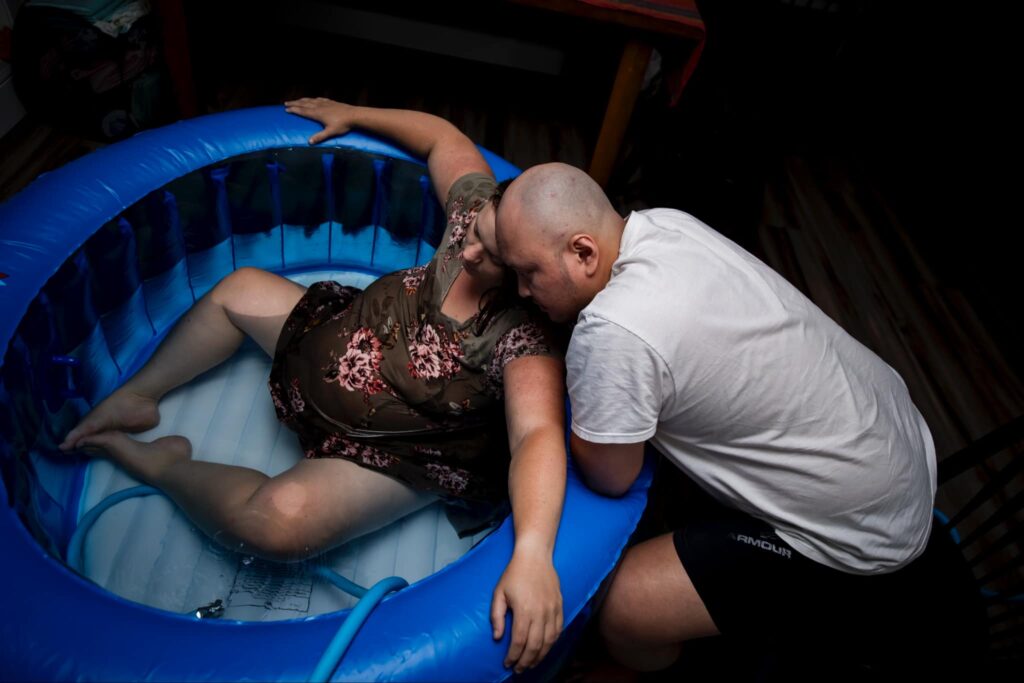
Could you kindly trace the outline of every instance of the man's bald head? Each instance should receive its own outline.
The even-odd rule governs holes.
[[[573,233],[582,232],[594,235],[621,224],[621,220],[602,189],[590,176],[580,169],[570,165],[556,162],[535,166],[527,170],[513,181],[503,195],[499,208],[499,233],[514,230],[517,234],[545,244],[559,245]],[[500,249],[505,235],[497,234]]]
[[[530,168],[511,183],[500,200],[495,218],[495,236],[501,259],[516,272],[520,296],[531,298],[555,321],[572,321],[609,280],[612,264],[617,257],[624,222],[614,209],[601,187],[582,170],[562,163],[549,163]]]

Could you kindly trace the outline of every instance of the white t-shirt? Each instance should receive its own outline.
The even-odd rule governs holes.
[[[630,214],[609,283],[580,314],[566,357],[573,432],[594,443],[632,443],[648,440],[715,498],[770,524],[785,541],[805,556],[836,569],[859,574],[884,573],[904,566],[922,552],[929,536],[936,483],[935,454],[930,433],[898,373],[843,330],[784,278],[733,242],[686,213],[669,209],[654,209]]]

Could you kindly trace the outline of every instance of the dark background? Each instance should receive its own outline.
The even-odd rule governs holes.
[[[699,67],[677,106],[668,106],[664,69],[641,94],[609,192],[622,209],[665,205],[689,211],[756,252],[755,228],[760,217],[766,173],[772,161],[786,154],[837,155],[856,165],[876,183],[939,279],[968,296],[1018,375],[1024,367],[1015,233],[1021,222],[1008,208],[1014,192],[1017,104],[1011,103],[1016,52],[1007,37],[1012,26],[1007,3],[934,0],[863,0],[816,3],[812,0],[703,0],[698,3],[709,36]],[[597,134],[620,44],[616,31],[550,16],[538,23],[535,14],[504,3],[371,3],[349,0],[343,4],[557,45],[566,52],[565,69],[559,77],[455,59],[336,35],[284,28],[273,20],[273,3],[186,3],[200,106],[206,111],[275,102],[301,95],[322,95],[379,106],[412,106],[442,114],[467,128],[476,141],[523,167],[554,158],[585,166]],[[657,44],[666,67],[686,49],[678,40]],[[516,146],[507,139],[510,120],[535,126]]]
[[[1024,334],[1022,330],[1017,172],[1020,120],[1019,39],[1011,39],[1013,2],[933,0],[697,0],[707,28],[707,45],[694,76],[676,106],[669,106],[666,84],[692,46],[684,41],[655,39],[661,69],[653,69],[638,102],[607,192],[621,211],[664,205],[690,212],[764,259],[770,192],[797,193],[823,205],[846,192],[829,186],[838,178],[872,199],[865,223],[888,253],[876,253],[882,265],[898,264],[909,273],[899,287],[856,298],[858,282],[823,286],[865,306],[839,322],[901,372],[934,433],[940,459],[1024,411]],[[283,3],[260,0],[183,1],[199,114],[280,102],[300,96],[325,96],[353,103],[424,110],[448,118],[477,142],[522,168],[552,159],[587,167],[623,42],[620,30],[538,13],[500,1],[334,0],[337,4],[556,46],[565,53],[565,67],[557,76],[464,60],[284,24],[278,19]],[[106,143],[53,121],[53,111],[34,109],[0,144],[0,201],[40,174]],[[823,240],[823,270],[836,266],[835,251],[854,250],[852,227],[805,222],[787,227],[807,241]],[[654,490],[647,527],[654,534],[675,512],[671,468],[661,477],[668,502]],[[980,467],[970,480],[940,490],[939,508],[971,496],[992,473]],[[801,171],[780,180],[780,167],[795,158]],[[806,290],[799,269],[783,274]],[[976,316],[980,324],[957,325],[957,316]],[[166,121],[181,117],[168,105]],[[842,221],[843,211],[822,214]]]
[[[1018,269],[1015,156],[1020,112],[1014,97],[1018,62],[1009,3],[930,0],[697,0],[707,31],[706,49],[678,103],[670,106],[667,86],[695,44],[687,39],[648,35],[657,49],[606,190],[621,212],[664,205],[694,214],[776,268],[850,332],[900,372],[930,424],[941,458],[1024,411],[1024,350]],[[263,0],[163,1],[153,19],[169,24],[168,6],[182,13],[187,35],[163,45],[155,69],[186,56],[191,63],[196,114],[281,102],[301,96],[325,96],[358,104],[425,110],[450,120],[475,141],[522,168],[552,160],[588,167],[626,33],[621,26],[585,21],[507,1],[317,0],[322,3],[425,22],[427,34],[453,27],[555,48],[565,57],[561,72],[544,74],[515,62],[501,66],[371,40],[348,25],[338,33],[285,20],[297,5]],[[42,173],[109,142],[89,127],[90,102],[34,107],[23,97],[30,114],[0,141],[0,201]],[[150,126],[182,118],[169,92],[154,101]],[[25,5],[15,21],[14,47],[35,37],[24,29]],[[27,72],[15,49],[15,83]],[[118,105],[115,92],[92,110]]]

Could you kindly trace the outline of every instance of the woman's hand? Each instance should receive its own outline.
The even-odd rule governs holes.
[[[318,96],[317,98],[303,98],[285,102],[285,108],[286,112],[299,115],[321,123],[325,128],[308,139],[310,144],[316,144],[332,137],[343,135],[351,130],[357,107]]]
[[[354,128],[364,132],[391,140],[415,156],[426,160],[430,177],[438,198],[444,204],[451,186],[457,179],[470,172],[480,172],[493,176],[492,171],[474,143],[453,125],[440,117],[420,111],[358,106],[335,102],[325,97],[295,99],[285,103],[285,111],[320,122],[325,128],[308,140],[311,145],[348,132]]]
[[[539,548],[534,549],[520,541],[493,594],[491,616],[494,639],[499,641],[504,635],[506,610],[512,610],[511,643],[504,662],[504,667],[514,667],[517,674],[536,665],[544,658],[561,633],[563,625],[562,598],[558,576],[551,561],[550,553]]]

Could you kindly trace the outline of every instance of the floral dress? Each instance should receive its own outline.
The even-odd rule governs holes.
[[[461,256],[468,227],[495,189],[494,179],[475,172],[458,180],[450,190],[446,206],[447,229],[431,262],[383,276],[362,291],[329,281],[314,283],[289,315],[276,346],[269,386],[279,419],[297,433],[306,456],[344,458],[397,479],[417,489],[435,492],[452,502],[459,500],[493,506],[506,500],[509,456],[503,401],[503,368],[513,359],[527,355],[552,355],[542,316],[522,305],[506,307],[482,321],[479,313],[461,324],[441,313],[441,304],[462,268]]]

